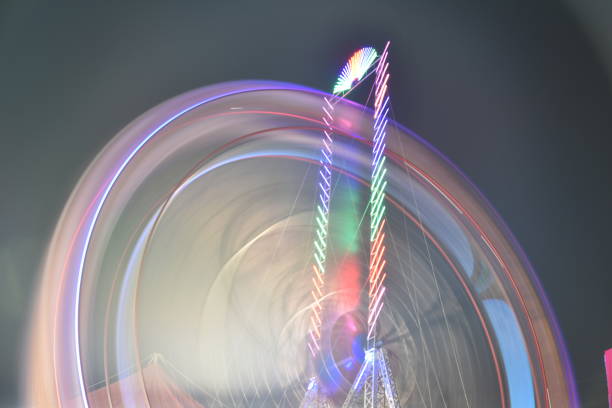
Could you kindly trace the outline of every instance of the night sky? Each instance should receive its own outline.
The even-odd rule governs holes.
[[[612,114],[612,2],[606,1],[318,1],[233,1],[180,3],[74,2],[4,1],[0,10],[0,407],[17,405],[20,361],[30,305],[34,297],[38,266],[59,213],[83,170],[112,136],[138,115],[168,98],[197,87],[236,79],[275,79],[328,90],[339,66],[356,47],[392,40],[392,94],[395,118],[433,144],[472,179],[512,229],[533,265],[552,304],[567,343],[584,407],[605,407],[606,399],[602,351],[612,346],[612,276],[608,261],[611,246],[612,162],[609,158]]]

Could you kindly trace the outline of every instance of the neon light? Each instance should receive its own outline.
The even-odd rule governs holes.
[[[321,299],[324,293],[323,289],[325,282],[324,278],[327,249],[327,240],[329,225],[329,208],[331,196],[331,179],[332,173],[331,169],[333,156],[332,146],[333,146],[332,132],[333,116],[334,107],[327,97],[324,97],[325,105],[322,107],[323,113],[322,119],[326,126],[323,132],[320,164],[318,188],[319,186],[319,200],[315,219],[317,228],[316,230],[314,244],[314,257],[315,263],[313,267],[315,278],[313,279],[314,289],[311,293],[313,300],[313,315],[311,318],[311,324],[309,348],[314,358],[320,349],[321,327],[322,321],[321,317],[322,309]]]
[[[384,155],[386,134],[387,119],[389,100],[387,84],[389,79],[387,58],[389,42],[387,43],[376,67],[376,72],[374,100],[374,136],[372,152],[372,167],[370,191],[370,254],[369,277],[368,331],[367,343],[369,348],[375,347],[376,324],[384,303],[383,298],[386,289],[384,283],[386,276],[384,269],[386,262],[385,257],[386,247],[384,242],[386,235],[384,231],[386,206],[385,205],[385,198],[387,183],[386,177],[387,173],[386,160]]]
[[[314,288],[311,292],[313,300],[310,335],[308,346],[313,358],[317,358],[320,351],[321,331],[322,320],[321,316],[323,306],[321,300],[324,294],[327,248],[327,242],[329,230],[329,213],[331,197],[331,186],[333,151],[333,141],[334,105],[327,97],[323,97],[325,103],[322,107],[322,120],[325,125],[321,142],[321,154],[318,187],[319,191],[316,216],[315,215],[316,229],[314,240],[314,260],[313,269],[315,276],[313,280]],[[377,53],[372,47],[365,47],[354,53],[342,70],[333,90],[334,98],[338,98],[340,93],[345,93],[351,89],[355,81],[361,80],[377,58]],[[318,407],[331,406],[325,396],[319,393],[318,377],[314,377],[305,397],[300,406],[305,407],[317,406]]]
[[[384,231],[386,206],[384,202],[387,183],[384,151],[389,100],[387,93],[388,72],[387,52],[388,42],[376,68],[375,90],[374,137],[370,194],[370,252],[367,333],[368,344],[367,361],[362,367],[356,383],[359,389],[366,372],[367,378],[376,376],[377,369],[383,369],[383,377],[372,378],[372,382],[382,379],[386,397],[393,407],[397,407],[397,396],[394,385],[387,372],[386,359],[383,352],[374,350],[375,343],[376,323],[383,307],[385,290],[384,281],[386,277],[384,270],[386,248],[384,242],[386,235]],[[314,288],[311,292],[314,300],[312,310],[309,349],[314,359],[320,357],[322,299],[325,283],[324,279],[329,225],[329,212],[331,196],[331,169],[333,156],[332,143],[334,106],[327,97],[323,97],[325,102],[322,108],[325,127],[323,132],[318,186],[319,191],[316,217],[316,229],[314,245]],[[374,63],[378,55],[372,47],[366,47],[357,51],[344,66],[333,90],[334,98],[341,98],[352,89],[356,81],[360,81]],[[315,376],[309,385],[300,408],[323,407],[331,407],[330,401],[319,390],[319,379]],[[352,392],[356,389],[352,388],[344,405],[350,404]]]
[[[314,256],[316,265],[315,271],[315,288],[312,292],[314,302],[313,307],[314,318],[311,331],[317,335],[311,335],[311,341],[309,346],[314,358],[316,351],[320,350],[321,322],[322,305],[320,299],[323,295],[326,256],[329,225],[329,209],[331,197],[331,179],[332,173],[331,169],[333,158],[333,139],[334,105],[329,98],[323,97],[325,103],[322,107],[322,120],[326,127],[323,131],[319,177],[319,201],[317,207],[316,230],[314,246],[315,250]],[[355,81],[361,80],[375,61],[378,55],[375,49],[371,47],[364,47],[353,54],[342,70],[333,89],[335,99],[338,95],[351,89]]]
[[[333,94],[338,94],[350,90],[355,82],[361,80],[378,56],[376,50],[371,47],[364,47],[353,54],[342,70],[333,89]]]

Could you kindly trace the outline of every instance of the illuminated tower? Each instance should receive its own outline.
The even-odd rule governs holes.
[[[387,182],[386,177],[387,173],[385,151],[386,128],[388,120],[389,103],[388,86],[389,73],[387,60],[389,43],[387,43],[384,50],[379,59],[376,69],[374,100],[374,132],[372,154],[372,162],[369,206],[370,210],[370,254],[368,284],[367,345],[364,361],[343,405],[343,408],[363,407],[374,408],[399,408],[399,400],[386,351],[376,342],[377,322],[384,304],[384,296],[386,289],[384,282],[386,277],[385,240],[386,210],[385,199]]]
[[[361,80],[375,61],[377,56],[375,49],[368,47],[356,51],[343,68],[334,86],[332,98],[324,97],[322,121],[324,126],[321,149],[321,155],[318,182],[318,197],[315,218],[315,227],[313,263],[312,267],[313,273],[312,310],[308,343],[313,371],[313,375],[310,380],[304,397],[299,408],[331,408],[332,404],[326,394],[317,372],[317,366],[322,362],[321,349],[321,341],[323,321],[323,306],[322,302],[325,292],[325,281],[331,195],[331,186],[333,155],[333,135],[334,105]]]

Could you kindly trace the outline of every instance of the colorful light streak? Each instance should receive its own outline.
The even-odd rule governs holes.
[[[394,407],[398,405],[398,401],[394,381],[388,368],[383,350],[376,350],[376,331],[377,321],[384,305],[386,253],[385,239],[386,211],[385,201],[387,181],[386,176],[387,172],[385,154],[387,117],[389,109],[388,82],[389,77],[387,60],[389,43],[388,41],[376,67],[374,87],[374,129],[370,191],[370,250],[367,331],[367,349],[369,353],[377,353],[375,361],[365,361],[358,377],[347,397],[344,406],[350,406],[357,394],[363,392],[366,399],[375,402],[378,383],[385,389],[386,401]],[[334,106],[325,96],[322,120],[326,127],[323,132],[319,178],[319,200],[315,217],[316,225],[314,248],[313,279],[314,287],[312,295],[314,301],[309,342],[308,346],[314,359],[320,358],[320,347],[322,319],[322,309],[321,300],[324,295],[326,251],[329,228],[329,212],[331,196],[331,183],[333,115]],[[334,94],[351,90],[355,82],[360,80],[375,60],[377,55],[373,49],[363,48],[353,55],[343,70],[334,89]],[[316,376],[311,379],[302,407],[327,406],[329,402],[319,391],[319,380]]]
[[[367,332],[367,340],[366,358],[350,390],[342,408],[349,408],[358,406],[399,408],[399,400],[394,379],[389,366],[386,350],[376,343],[377,322],[384,305],[384,297],[386,290],[384,283],[386,276],[385,268],[386,264],[385,254],[386,250],[385,240],[386,212],[385,198],[386,198],[387,175],[385,152],[386,127],[388,121],[389,99],[387,85],[389,79],[387,58],[388,54],[389,42],[388,41],[376,67],[376,76],[374,84],[374,132],[372,152],[372,161],[370,191],[370,248]]]
[[[378,57],[375,49],[371,47],[364,47],[353,54],[343,68],[333,89],[334,96],[331,100],[325,95],[324,99],[322,120],[325,125],[323,132],[318,187],[319,193],[315,218],[314,261],[312,266],[313,272],[313,282],[314,288],[312,292],[313,303],[308,346],[313,357],[316,357],[320,349],[322,318],[323,307],[321,301],[324,295],[327,251],[329,228],[329,215],[331,196],[331,186],[333,155],[333,141],[334,105],[339,94],[351,90],[355,81],[360,81]]]
[[[350,90],[355,82],[361,80],[378,56],[376,50],[371,47],[364,47],[353,54],[342,70],[333,89],[333,93],[336,94],[342,93]]]
[[[354,53],[343,68],[333,90],[334,96],[332,100],[325,95],[324,99],[322,121],[325,125],[322,140],[318,187],[319,192],[315,217],[314,260],[312,267],[313,273],[313,289],[311,293],[313,301],[308,343],[308,347],[314,360],[320,358],[323,316],[323,310],[322,299],[325,294],[325,281],[329,227],[329,214],[332,190],[331,186],[333,157],[333,131],[335,98],[340,94],[349,92],[356,82],[361,80],[378,57],[375,49],[371,47],[365,47]],[[306,396],[301,405],[302,407],[323,406],[329,405],[329,401],[321,393],[317,377],[313,377],[308,387]]]
[[[323,132],[318,186],[319,193],[315,218],[316,226],[314,244],[313,282],[314,286],[312,293],[313,303],[311,319],[311,328],[308,346],[313,356],[317,356],[320,348],[322,317],[322,305],[321,300],[324,295],[324,288],[325,282],[324,278],[327,253],[327,239],[329,231],[329,210],[331,198],[331,180],[332,176],[333,142],[332,136],[333,132],[333,115],[334,107],[325,95],[322,120],[326,126]]]
[[[370,192],[370,249],[368,305],[368,332],[367,339],[368,349],[375,347],[376,327],[377,321],[384,304],[384,294],[386,290],[384,283],[386,276],[384,269],[386,265],[385,254],[386,250],[385,241],[386,210],[385,199],[387,182],[386,177],[387,171],[384,153],[386,145],[386,127],[388,122],[389,100],[387,84],[389,77],[388,68],[389,64],[387,60],[389,43],[388,41],[380,57],[376,70],[374,101],[374,133],[372,153],[372,172]]]

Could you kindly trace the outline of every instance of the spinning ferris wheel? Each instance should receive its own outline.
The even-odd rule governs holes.
[[[234,82],[205,87],[176,97],[143,114],[119,133],[91,164],[74,191],[59,222],[43,266],[44,280],[35,314],[28,362],[32,380],[27,395],[33,406],[106,407],[110,406],[269,407],[450,407],[577,407],[571,374],[556,325],[530,266],[511,234],[477,189],[435,149],[394,120],[390,94],[390,45],[378,49],[369,46],[356,51],[342,69],[331,94],[287,83],[255,81]]]

